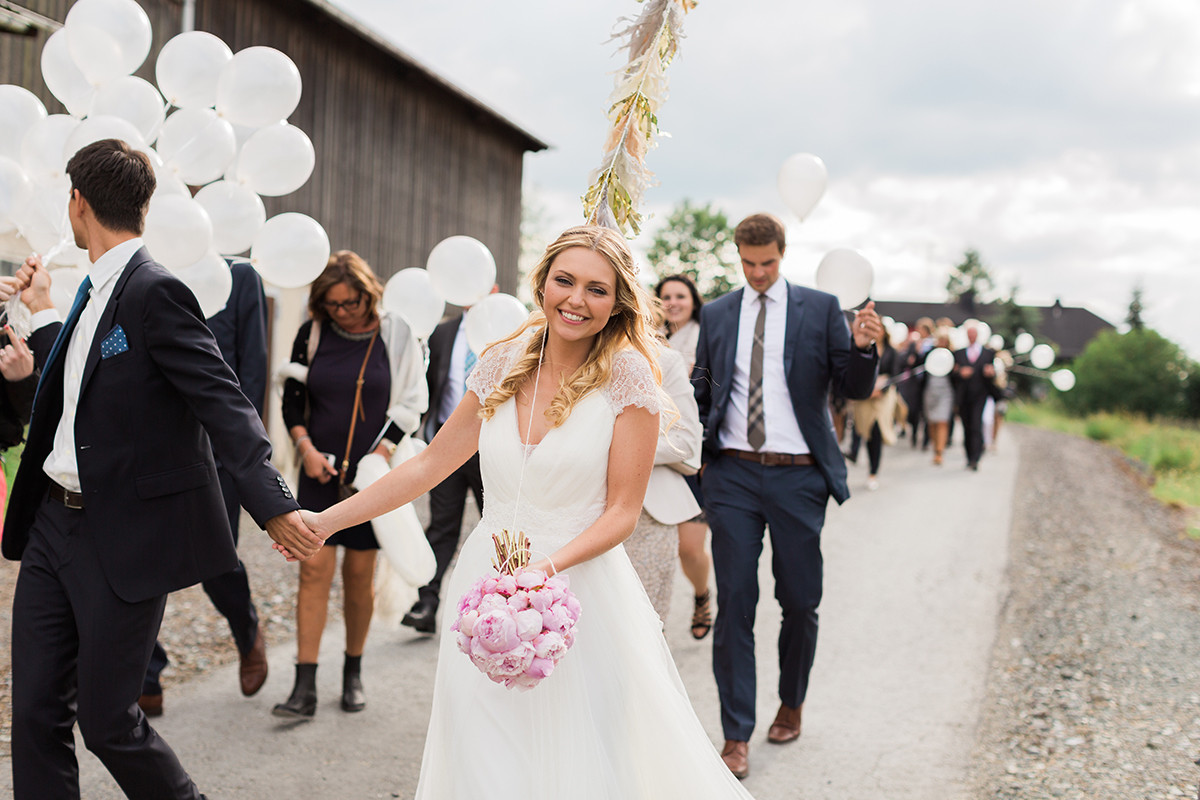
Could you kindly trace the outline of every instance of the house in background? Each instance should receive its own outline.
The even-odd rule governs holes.
[[[306,213],[324,225],[333,248],[358,251],[383,279],[406,267],[423,266],[432,247],[447,236],[465,233],[483,242],[495,256],[501,290],[515,292],[520,241],[521,191],[524,153],[546,149],[546,144],[472,96],[431,72],[361,23],[324,0],[138,0],[151,19],[154,35],[150,55],[136,74],[154,83],[154,64],[162,45],[182,30],[185,11],[194,15],[194,28],[219,36],[234,52],[258,44],[282,50],[296,63],[303,80],[302,99],[289,121],[310,135],[316,154],[316,170],[303,188],[282,198],[264,198],[269,216],[286,210]],[[40,52],[55,23],[64,20],[73,0],[0,0],[0,82],[24,86],[39,96],[51,113],[66,113],[46,89],[40,73]]]
[[[1086,308],[1065,306],[1057,299],[1052,306],[1024,306],[1038,314],[1039,320],[1031,332],[1039,342],[1054,344],[1060,361],[1070,361],[1080,355],[1091,340],[1102,331],[1112,330],[1116,327]],[[938,318],[949,317],[957,326],[971,318],[978,319],[991,325],[1000,312],[1000,304],[919,302],[876,300],[875,310],[882,316],[889,316],[912,327],[920,317]]]

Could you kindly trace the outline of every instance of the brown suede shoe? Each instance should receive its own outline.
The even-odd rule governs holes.
[[[802,705],[794,708],[781,704],[777,715],[768,732],[767,740],[772,743],[779,744],[791,742],[799,738],[801,733],[801,727]]]
[[[241,656],[239,670],[240,688],[244,696],[251,696],[258,692],[264,684],[268,673],[268,666],[265,645],[265,639],[260,625],[256,633],[255,641],[249,653]]]
[[[138,700],[138,705],[144,713],[146,717],[160,717],[163,713],[163,694],[142,694]]]
[[[732,740],[726,740],[722,751],[721,758],[734,776],[739,779],[744,779],[749,775],[748,756],[748,742]]]

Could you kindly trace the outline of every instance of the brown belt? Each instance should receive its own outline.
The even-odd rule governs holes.
[[[69,509],[80,510],[84,508],[82,493],[69,490],[55,482],[51,479],[48,493],[50,498]]]
[[[798,465],[815,465],[815,460],[811,454],[796,454],[798,455],[775,453],[747,451],[732,449],[721,449],[720,454],[769,466]]]

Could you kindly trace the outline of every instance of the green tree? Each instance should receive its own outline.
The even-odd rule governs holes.
[[[1142,289],[1140,285],[1135,285],[1125,321],[1129,325],[1131,330],[1140,330],[1144,329],[1144,322],[1142,318],[1142,314],[1144,307],[1142,300]]]
[[[733,229],[724,213],[707,204],[702,207],[685,200],[671,214],[664,225],[657,233],[646,255],[656,274],[660,276],[683,273],[692,278],[704,299],[713,299],[734,289],[739,263],[733,239]]]
[[[1101,411],[1123,411],[1151,416],[1186,416],[1188,412],[1189,385],[1194,369],[1192,363],[1178,346],[1151,329],[1142,327],[1123,334],[1108,330],[1095,337],[1072,365],[1076,378],[1075,388],[1062,395],[1064,404],[1069,410],[1083,414]]]
[[[969,249],[964,252],[963,260],[952,269],[947,281],[946,287],[950,303],[959,303],[971,309],[975,303],[984,302],[994,290],[994,280],[975,249]]]

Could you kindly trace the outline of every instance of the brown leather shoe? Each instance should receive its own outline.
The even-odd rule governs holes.
[[[160,717],[163,713],[163,694],[142,694],[138,700],[138,705],[146,717]]]
[[[777,715],[768,732],[767,740],[772,743],[779,744],[791,742],[799,738],[801,733],[801,727],[802,705],[794,708],[781,704]]]
[[[265,645],[265,638],[260,624],[257,630],[254,644],[249,652],[240,657],[239,675],[241,691],[245,697],[251,696],[258,692],[264,684],[268,674],[268,666]]]
[[[734,776],[739,779],[744,779],[749,775],[748,756],[748,743],[743,741],[726,740],[721,754],[721,758]]]

